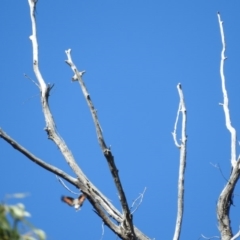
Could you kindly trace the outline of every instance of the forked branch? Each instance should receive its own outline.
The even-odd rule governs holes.
[[[183,216],[184,206],[184,175],[186,163],[186,149],[187,137],[186,133],[187,115],[182,88],[180,82],[177,86],[178,91],[180,99],[179,105],[179,109],[178,110],[173,133],[172,133],[175,144],[180,150],[180,164],[179,168],[178,189],[178,199],[177,206],[178,204],[177,212],[177,216],[174,235],[173,240],[178,240],[180,236]],[[180,113],[182,116],[181,137],[181,141],[179,144],[177,141],[177,135],[176,133],[177,129],[177,125],[179,118]]]

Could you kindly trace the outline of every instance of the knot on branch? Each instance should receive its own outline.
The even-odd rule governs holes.
[[[54,87],[54,84],[52,84],[48,83],[47,85],[46,94],[47,99],[48,98],[50,94],[51,89]]]
[[[82,78],[83,74],[87,71],[84,70],[80,72],[79,73],[79,74]]]
[[[52,134],[51,128],[49,127],[45,127],[44,129],[46,132],[48,136],[48,139],[52,139],[53,135]]]
[[[126,239],[131,240],[136,240],[135,234],[132,232],[130,228],[126,226],[126,223],[124,224],[125,226],[121,226],[121,229],[124,236],[126,236]]]
[[[80,78],[81,78],[86,71],[85,70],[80,72],[77,72],[79,71],[75,68],[74,67],[74,71],[75,73],[73,77],[72,76],[72,81],[78,81],[79,79]],[[67,63],[69,64],[68,61]]]
[[[106,157],[112,156],[111,151],[109,148],[105,148],[103,152]]]
[[[72,78],[72,81],[78,81],[78,78],[76,73]]]

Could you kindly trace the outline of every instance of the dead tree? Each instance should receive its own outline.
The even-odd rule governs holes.
[[[71,49],[65,51],[67,56],[66,62],[73,72],[72,80],[79,83],[86,101],[90,110],[95,127],[99,145],[106,160],[118,193],[122,209],[122,212],[115,208],[111,202],[107,198],[87,177],[76,162],[72,153],[56,129],[55,123],[49,105],[49,98],[52,85],[46,84],[39,68],[37,29],[35,14],[37,1],[33,0],[28,0],[30,8],[30,14],[32,26],[32,35],[29,37],[32,43],[33,59],[33,68],[37,81],[37,85],[39,89],[41,103],[46,125],[45,130],[49,139],[53,141],[60,150],[66,161],[77,177],[73,177],[54,166],[47,163],[30,152],[9,136],[0,128],[0,137],[10,144],[13,147],[24,155],[29,159],[43,168],[55,174],[78,188],[83,193],[76,199],[65,197],[62,198],[63,201],[78,208],[82,205],[84,200],[87,199],[93,207],[95,212],[103,221],[119,238],[128,240],[133,239],[145,240],[150,239],[137,228],[133,223],[133,214],[130,210],[118,172],[111,149],[105,142],[101,127],[98,119],[97,112],[94,106],[89,93],[84,83],[83,78],[84,71],[79,71],[72,60],[71,53]],[[179,208],[176,226],[176,231],[174,239],[179,239],[183,212],[183,184],[186,155],[186,112],[181,85],[177,85],[180,97],[180,103],[173,135],[176,146],[181,150],[181,160],[179,176],[179,193],[178,204]],[[177,142],[176,135],[176,128],[180,112],[183,114],[182,139],[180,143]]]
[[[84,200],[87,199],[93,207],[95,212],[103,221],[119,238],[127,240],[146,240],[150,238],[140,231],[133,223],[133,212],[131,212],[117,169],[112,151],[105,142],[102,130],[98,118],[97,113],[83,79],[84,71],[79,71],[72,60],[71,53],[71,49],[65,51],[67,56],[66,62],[73,72],[72,80],[79,83],[92,116],[96,131],[98,142],[102,152],[107,162],[114,182],[116,187],[122,208],[122,212],[119,211],[95,185],[89,180],[75,160],[73,155],[61,136],[57,131],[48,100],[52,85],[46,84],[39,68],[38,47],[37,30],[35,14],[37,1],[33,0],[28,0],[30,8],[30,14],[32,26],[32,35],[29,37],[32,43],[33,55],[33,69],[38,83],[37,83],[40,93],[40,98],[46,126],[45,130],[49,139],[53,141],[59,149],[68,164],[77,177],[73,177],[56,167],[47,163],[30,152],[9,136],[0,128],[0,137],[32,161],[48,171],[53,173],[75,186],[82,192],[80,196],[76,201],[70,198],[63,198],[63,201],[78,208],[82,205]],[[225,44],[222,23],[218,14],[223,45],[221,64],[221,74],[223,94],[224,98],[223,107],[226,119],[226,125],[231,134],[232,139],[231,146],[232,159],[231,157],[232,172],[228,182],[220,195],[217,207],[217,213],[219,224],[219,229],[223,240],[235,239],[240,235],[239,231],[234,237],[231,230],[229,215],[229,211],[232,201],[232,196],[234,189],[239,177],[239,160],[236,156],[236,130],[231,126],[230,116],[228,108],[228,100],[223,71]],[[186,146],[187,140],[186,128],[187,118],[186,109],[181,84],[177,84],[177,88],[179,93],[180,101],[173,133],[174,143],[180,151],[180,162],[178,184],[178,198],[177,203],[178,207],[175,231],[173,239],[178,240],[180,237],[184,206],[184,175],[186,163],[186,156],[187,150]],[[181,138],[180,143],[177,139],[176,129],[180,114],[182,115]]]

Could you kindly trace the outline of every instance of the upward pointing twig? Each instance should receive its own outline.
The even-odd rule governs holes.
[[[220,66],[220,72],[222,88],[223,96],[223,104],[222,104],[225,116],[226,127],[229,131],[231,136],[231,161],[232,171],[230,177],[222,191],[218,199],[217,206],[217,214],[219,229],[221,236],[221,240],[227,240],[234,239],[231,227],[231,223],[229,214],[232,203],[232,198],[235,187],[240,175],[240,171],[239,167],[240,163],[239,158],[237,161],[236,154],[236,131],[231,123],[229,107],[228,106],[228,96],[226,88],[224,72],[224,63],[226,58],[225,55],[226,46],[223,28],[223,22],[221,18],[219,11],[217,14],[220,30],[222,45],[221,57]]]
[[[222,86],[223,100],[223,104],[222,104],[225,116],[226,127],[229,131],[231,135],[231,164],[233,168],[236,164],[237,159],[236,154],[236,131],[234,127],[232,126],[231,121],[229,107],[229,102],[228,97],[224,72],[224,63],[227,58],[226,59],[225,53],[226,49],[226,45],[223,27],[223,21],[221,20],[220,13],[217,14],[219,23],[221,37],[222,45],[221,57],[220,66],[220,73]]]

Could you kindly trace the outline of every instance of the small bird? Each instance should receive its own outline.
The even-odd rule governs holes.
[[[80,210],[81,206],[82,206],[84,201],[86,198],[87,197],[83,194],[81,194],[78,198],[74,198],[66,196],[62,196],[61,200],[66,203],[70,206],[74,207],[76,210]]]

